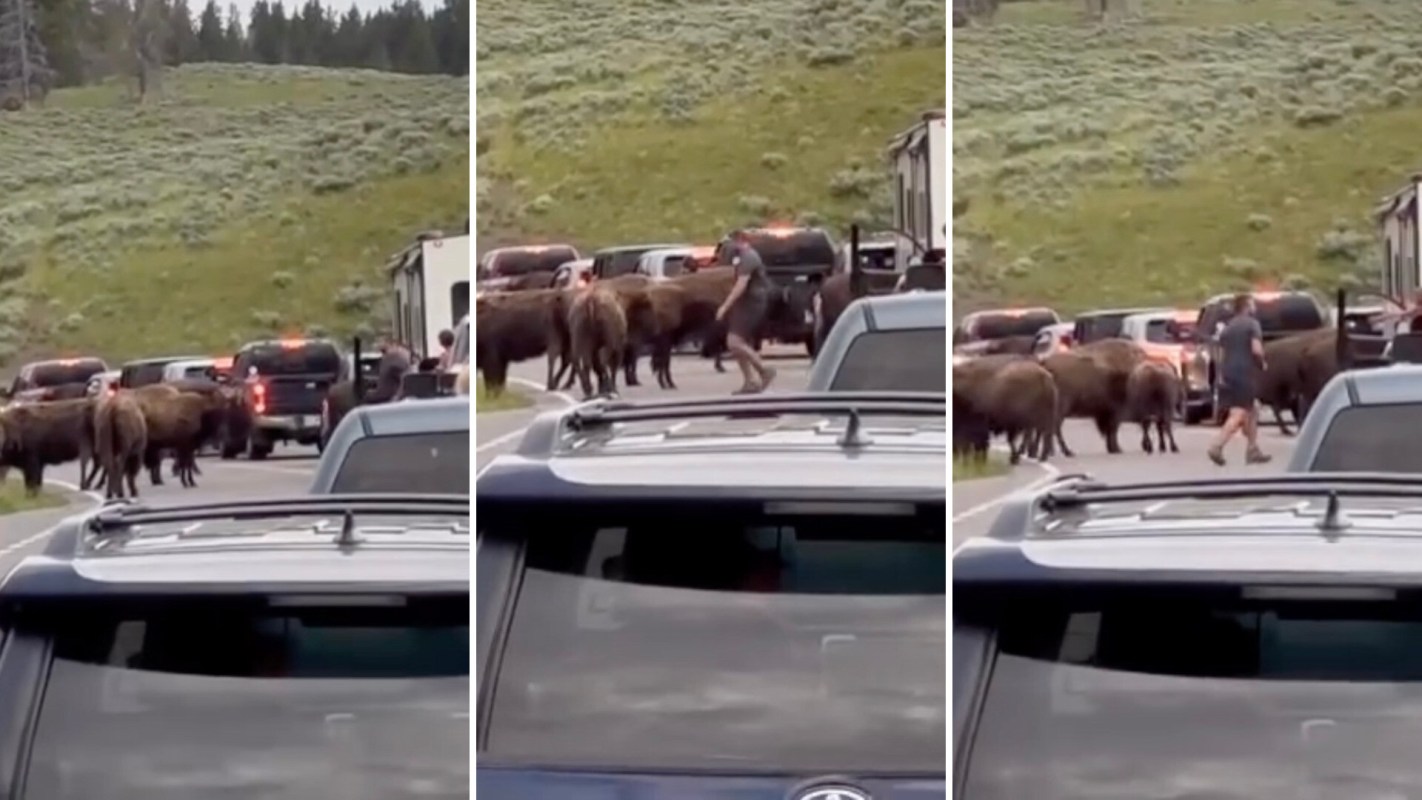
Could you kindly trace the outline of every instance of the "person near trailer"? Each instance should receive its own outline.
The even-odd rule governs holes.
[[[1255,303],[1251,294],[1236,295],[1233,303],[1234,315],[1224,326],[1219,335],[1221,361],[1219,365],[1219,402],[1226,409],[1227,415],[1218,435],[1206,452],[1210,460],[1221,467],[1226,463],[1222,451],[1236,433],[1242,431],[1247,442],[1245,459],[1248,464],[1265,464],[1273,458],[1262,452],[1258,440],[1257,375],[1267,369],[1262,340],[1262,329],[1255,315]]]

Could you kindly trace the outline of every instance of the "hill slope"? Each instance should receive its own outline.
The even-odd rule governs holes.
[[[488,0],[478,6],[478,194],[481,247],[533,238],[565,239],[589,247],[651,239],[715,237],[736,223],[798,217],[843,225],[856,215],[870,223],[888,211],[888,175],[880,154],[887,138],[910,125],[922,111],[941,107],[945,76],[944,3],[931,0],[790,0],[786,2],[600,0],[575,6],[549,1]]]
[[[160,101],[137,107],[115,86],[57,91],[44,108],[0,117],[0,360],[31,352],[95,351],[113,359],[183,350],[225,351],[251,336],[315,328],[343,333],[384,320],[382,267],[386,258],[426,228],[461,226],[468,212],[468,79],[404,76],[385,73],[244,65],[191,65],[167,72]]]
[[[954,32],[954,201],[968,200],[968,212],[955,223],[955,297],[961,310],[996,302],[1051,302],[1064,311],[1140,303],[1197,303],[1203,295],[1242,286],[1279,283],[1321,288],[1377,282],[1376,236],[1368,214],[1381,195],[1396,189],[1422,160],[1422,59],[1417,56],[1422,7],[1398,1],[1359,3],[1323,0],[1142,0],[1144,18],[1107,27],[1089,26],[1076,18],[1079,4],[1044,2],[1007,5],[996,24]]]

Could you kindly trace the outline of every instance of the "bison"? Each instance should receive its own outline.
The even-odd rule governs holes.
[[[593,396],[593,389],[589,373],[597,375],[598,394],[616,393],[617,368],[627,346],[627,320],[616,292],[595,286],[581,292],[573,299],[569,312],[569,329],[571,334],[573,365],[584,395]]]
[[[0,413],[0,465],[21,469],[26,492],[33,497],[42,489],[44,468],[79,460],[81,477],[87,473],[93,455],[92,422],[93,401],[88,398],[12,405]]]
[[[121,498],[125,496],[124,483],[127,482],[129,496],[136,498],[138,494],[136,477],[143,465],[148,443],[147,425],[142,408],[130,392],[122,392],[115,395],[102,397],[96,400],[93,415],[95,455],[106,476],[106,498]]]
[[[1060,407],[1057,387],[1052,375],[1044,366],[1030,359],[1007,362],[989,378],[982,394],[982,409],[992,429],[1001,431],[1007,439],[1010,451],[1010,463],[1017,464],[1024,453],[1045,462],[1053,453],[1053,439],[1057,432]]]
[[[1153,452],[1150,434],[1151,428],[1155,428],[1159,445],[1159,452],[1179,453],[1173,432],[1174,416],[1180,404],[1182,390],[1179,376],[1173,367],[1158,362],[1145,361],[1135,367],[1129,375],[1127,385],[1127,400],[1130,417],[1139,423],[1142,429],[1142,449],[1147,453]]]

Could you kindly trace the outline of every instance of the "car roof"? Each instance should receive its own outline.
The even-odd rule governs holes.
[[[470,400],[467,396],[422,399],[360,406],[350,414],[356,417],[364,432],[364,436],[380,436],[452,431],[469,431]]]
[[[180,361],[199,360],[205,357],[198,355],[180,355],[177,356],[152,357],[127,361],[122,364],[121,369],[138,366],[161,365],[166,365]]]
[[[947,328],[947,290],[919,291],[896,294],[862,297],[852,302],[845,313],[849,313],[851,309],[866,315],[869,330],[900,330],[930,328]]]
[[[1080,475],[1067,477],[1029,496],[1017,496],[1006,502],[987,535],[967,540],[954,552],[954,584],[1057,583],[1080,581],[1190,582],[1241,581],[1273,583],[1358,580],[1360,575],[1401,577],[1422,582],[1422,476],[1352,473],[1315,473],[1306,475],[1282,474],[1150,484],[1106,485]],[[1330,517],[1330,491],[1336,496],[1338,516]]]
[[[676,256],[688,256],[692,254],[694,248],[688,247],[676,247],[674,248],[662,248],[648,251],[641,256],[642,259],[649,261],[654,258],[666,258]]]
[[[866,398],[876,393],[804,393],[745,398],[707,398],[657,402],[597,400],[540,414],[528,428],[515,453],[497,456],[479,474],[475,483],[480,501],[493,500],[698,497],[727,499],[805,497],[846,500],[880,498],[943,503],[946,492],[947,437],[942,414],[931,411],[946,408],[944,395],[877,394],[896,398],[900,416]],[[858,428],[870,440],[861,447],[843,444],[847,416],[829,409],[857,404],[864,408]],[[755,418],[727,419],[740,409],[758,409]]]
[[[325,496],[294,497],[174,506],[148,506],[136,503],[104,505],[60,522],[42,555],[26,557],[0,584],[0,599],[123,594],[157,594],[208,591],[220,593],[262,592],[282,587],[357,585],[386,588],[391,591],[467,589],[469,573],[467,554],[470,548],[468,498],[403,495]],[[342,521],[350,513],[349,537]]]
[[[1396,363],[1384,368],[1349,370],[1334,375],[1323,388],[1310,406],[1309,412],[1297,433],[1294,450],[1287,468],[1291,473],[1308,471],[1335,416],[1346,408],[1362,406],[1422,404],[1422,365],[1403,363]]]
[[[1099,309],[1078,313],[1073,321],[1105,316],[1135,316],[1150,313],[1173,313],[1173,309],[1165,307],[1133,307],[1133,308]]]
[[[687,243],[650,243],[648,244],[612,246],[600,249],[594,252],[594,259],[598,256],[615,254],[628,251],[637,250],[642,250],[646,251],[685,248],[689,248],[692,246]]]

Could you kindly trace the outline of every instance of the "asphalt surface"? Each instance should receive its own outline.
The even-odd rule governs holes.
[[[1039,487],[1062,474],[1087,473],[1098,479],[1110,482],[1148,482],[1248,475],[1282,471],[1293,450],[1293,439],[1282,436],[1274,426],[1261,428],[1261,448],[1274,459],[1268,464],[1247,466],[1243,463],[1243,440],[1237,436],[1226,449],[1227,466],[1221,468],[1208,460],[1206,450],[1217,430],[1212,427],[1175,425],[1175,438],[1181,452],[1177,454],[1145,454],[1140,447],[1139,425],[1123,426],[1120,437],[1123,454],[1106,454],[1103,440],[1088,420],[1069,420],[1064,430],[1066,441],[1076,454],[1074,458],[1055,457],[1044,465],[1024,461],[1008,476],[959,482],[953,485],[953,538],[955,547],[970,538],[986,533],[997,514],[1000,502],[1015,492]]]
[[[260,463],[244,460],[224,461],[214,457],[200,459],[199,467],[204,473],[196,477],[197,487],[185,490],[170,474],[171,460],[164,462],[164,486],[152,487],[146,475],[139,477],[140,500],[157,505],[174,505],[304,493],[313,477],[317,458],[315,447],[278,445],[272,456]],[[8,572],[20,559],[41,549],[50,529],[65,517],[92,508],[102,497],[101,493],[77,492],[80,479],[78,463],[47,469],[45,475],[48,488],[61,492],[69,502],[66,506],[10,515],[0,516],[0,577]]]
[[[533,408],[476,414],[476,469],[481,470],[498,455],[515,450],[524,429],[537,413],[575,403],[580,394],[576,386],[568,393],[543,391],[546,378],[546,362],[542,357],[515,365],[510,370],[510,386],[535,397]],[[619,394],[626,398],[685,398],[728,395],[740,386],[739,372],[731,358],[725,360],[726,374],[715,372],[711,361],[695,355],[679,355],[673,358],[672,375],[678,387],[674,390],[659,389],[645,359],[640,359],[638,376],[643,385],[635,387],[619,386]],[[766,347],[762,354],[778,372],[770,392],[804,390],[808,378],[809,361],[801,347]]]

